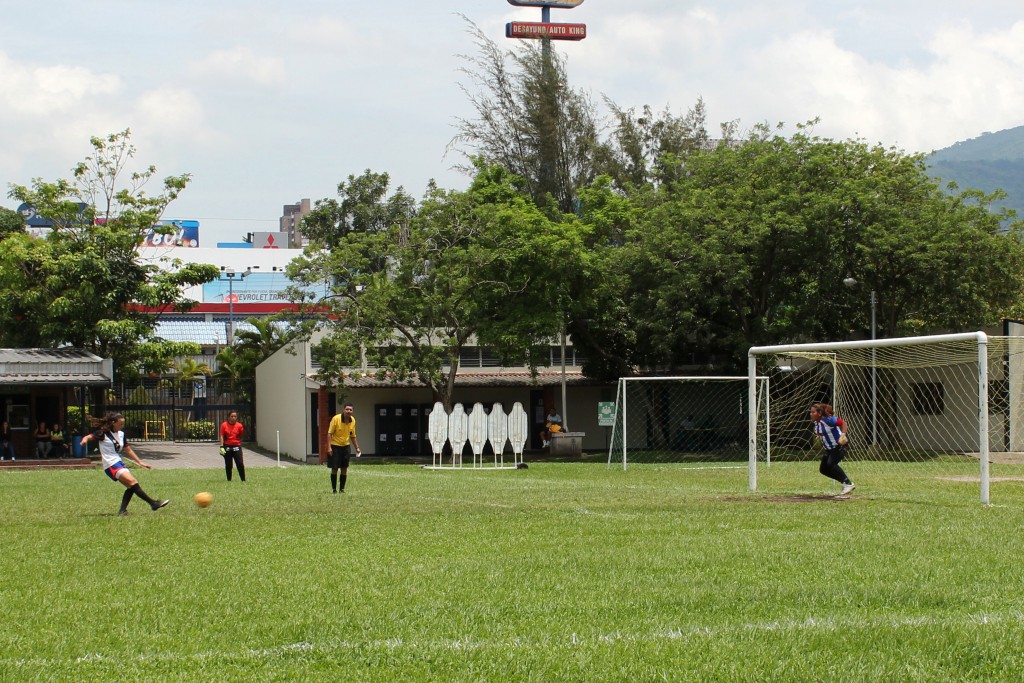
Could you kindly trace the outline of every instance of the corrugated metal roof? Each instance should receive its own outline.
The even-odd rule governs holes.
[[[155,330],[156,336],[171,342],[193,342],[205,345],[226,344],[228,339],[227,332],[228,323],[220,321],[213,322],[190,320],[162,320],[157,323]]]
[[[112,366],[111,362],[87,351],[71,348],[49,349],[0,349],[0,385],[73,385],[110,383],[112,377]]]
[[[217,344],[226,345],[228,337],[227,331],[229,324],[228,320],[206,321],[176,319],[172,320],[162,320],[157,323],[155,330],[156,336],[171,342],[194,342],[199,344],[212,346]],[[239,331],[255,331],[256,327],[236,317],[234,324],[236,337]],[[287,323],[279,321],[274,324],[283,331],[288,327]]]

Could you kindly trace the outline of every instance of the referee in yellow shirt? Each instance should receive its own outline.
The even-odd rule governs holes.
[[[333,493],[345,492],[347,473],[350,461],[350,447],[354,445],[356,457],[361,457],[361,452],[356,434],[356,421],[353,415],[353,404],[345,402],[342,413],[334,415],[330,422],[328,430],[331,452],[328,461],[331,472],[331,485]],[[340,490],[338,475],[340,469]]]

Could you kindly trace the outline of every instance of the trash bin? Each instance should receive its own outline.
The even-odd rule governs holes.
[[[86,449],[81,446],[82,435],[73,435],[71,438],[70,444],[72,451],[73,458],[83,458],[86,454]]]

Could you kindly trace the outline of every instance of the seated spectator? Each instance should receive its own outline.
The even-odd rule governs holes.
[[[50,452],[59,458],[64,458],[69,456],[68,447],[65,441],[60,425],[54,422],[51,432],[51,450]]]
[[[48,457],[51,449],[51,435],[49,430],[45,421],[40,421],[34,435],[36,443],[36,452],[37,456],[44,459]]]
[[[545,428],[541,433],[543,447],[548,447],[550,444],[551,435],[563,431],[562,419],[553,406],[549,411],[545,421]]]
[[[3,421],[0,427],[0,460],[6,460],[8,456],[13,460],[17,460],[13,444],[13,437],[9,422]]]

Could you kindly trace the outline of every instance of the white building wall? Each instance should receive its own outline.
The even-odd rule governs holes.
[[[261,447],[276,452],[278,433],[282,456],[305,463],[306,456],[311,450],[309,438],[309,401],[307,388],[305,359],[308,354],[305,341],[281,349],[256,368],[256,440]]]

